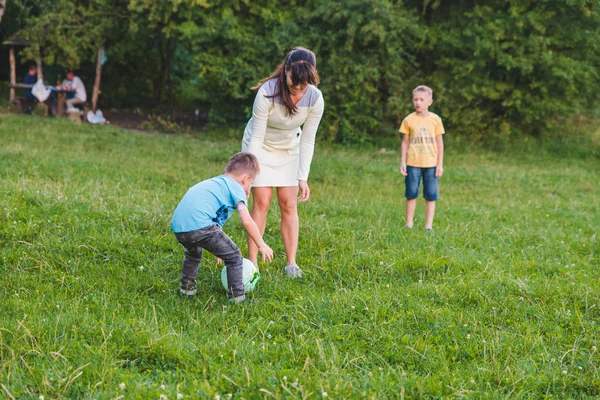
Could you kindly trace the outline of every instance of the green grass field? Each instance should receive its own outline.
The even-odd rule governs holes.
[[[449,137],[433,236],[424,234],[424,203],[419,200],[415,230],[404,230],[403,184],[397,152],[377,153],[374,148],[352,149],[318,143],[311,173],[311,201],[300,206],[301,225],[299,263],[307,275],[301,280],[289,281],[283,272],[285,261],[274,202],[265,238],[277,253],[274,263],[260,265],[262,276],[250,304],[228,305],[214,257],[207,256],[199,275],[200,296],[190,301],[176,296],[183,252],[169,228],[170,215],[189,186],[221,172],[228,158],[240,148],[239,140],[211,136],[139,135],[113,128],[72,124],[68,121],[0,116],[0,399],[117,398],[375,398],[465,397],[470,398],[600,398],[600,314],[599,229],[600,161],[596,158],[563,158],[547,154],[467,152],[453,148]],[[236,215],[224,227],[245,252],[245,235]]]

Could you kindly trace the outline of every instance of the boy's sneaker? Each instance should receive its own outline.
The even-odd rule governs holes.
[[[189,298],[193,298],[197,293],[197,288],[195,287],[190,288],[184,289],[185,288],[180,288],[180,294]]]
[[[241,296],[234,297],[229,299],[229,302],[235,304],[240,303],[245,301],[245,295],[241,295]]]
[[[286,266],[285,271],[288,277],[291,278],[295,278],[302,277],[303,273],[296,263],[294,263],[294,264]]]

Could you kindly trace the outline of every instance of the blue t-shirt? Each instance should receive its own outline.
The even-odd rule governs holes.
[[[37,81],[36,76],[28,73],[25,77],[24,79],[24,83],[27,84],[35,84]],[[34,99],[34,97],[32,93],[32,89],[27,89],[26,88],[24,97],[28,100]]]
[[[171,227],[174,233],[188,232],[204,228],[216,224],[222,227],[229,217],[235,212],[237,204],[240,202],[247,204],[246,195],[242,186],[232,178],[226,175],[221,175],[216,177],[203,181],[191,187],[180,202],[175,211],[171,223]]]

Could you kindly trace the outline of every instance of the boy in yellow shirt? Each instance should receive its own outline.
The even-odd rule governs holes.
[[[399,130],[403,136],[401,148],[401,172],[405,177],[405,195],[407,199],[406,210],[406,225],[408,229],[413,227],[414,216],[421,178],[423,179],[423,196],[426,201],[426,222],[425,227],[427,232],[431,232],[435,210],[435,202],[438,197],[438,181],[443,173],[443,157],[444,149],[442,135],[445,133],[441,118],[428,110],[433,101],[433,94],[432,89],[426,86],[419,86],[413,90],[413,103],[416,111],[407,116],[403,121]]]

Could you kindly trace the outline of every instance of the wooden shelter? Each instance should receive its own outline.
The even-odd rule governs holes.
[[[10,100],[13,104],[16,100],[16,95],[15,88],[30,88],[34,85],[28,85],[21,83],[17,83],[16,78],[16,48],[29,46],[33,43],[24,37],[21,31],[14,34],[1,44],[10,46],[9,52],[10,72]],[[41,58],[37,57],[36,61],[37,65],[37,69],[38,79],[43,80],[43,75]]]
[[[11,103],[15,103],[17,101],[15,89],[20,88],[28,89],[34,86],[22,83],[17,83],[16,78],[16,53],[15,49],[19,47],[25,47],[34,43],[30,40],[26,39],[21,31],[14,34],[1,44],[10,46],[9,52],[10,66],[10,99]],[[97,106],[98,98],[101,93],[100,88],[102,68],[104,52],[104,47],[101,47],[98,51],[97,56],[96,69],[96,73],[92,95],[92,108],[95,113]],[[39,55],[36,59],[38,80],[43,80],[43,75],[41,58]]]

